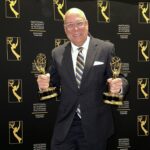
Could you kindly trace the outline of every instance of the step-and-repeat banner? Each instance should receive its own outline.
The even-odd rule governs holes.
[[[31,150],[50,150],[50,142],[56,117],[57,109],[59,103],[59,99],[55,98],[48,100],[40,100],[38,90],[36,79],[37,75],[46,69],[51,62],[51,50],[67,41],[63,28],[63,18],[66,11],[72,7],[77,7],[82,9],[87,16],[90,26],[90,32],[93,36],[104,40],[108,40],[114,43],[116,48],[116,54],[122,59],[122,70],[124,74],[128,79],[130,84],[130,90],[122,106],[118,106],[112,107],[115,123],[116,132],[109,141],[108,146],[108,150],[149,150],[150,148],[149,122],[150,116],[150,99],[149,97],[150,89],[149,85],[150,81],[150,73],[149,69],[150,63],[150,1],[138,1],[138,2],[118,0],[119,1],[99,0],[0,0],[0,104],[0,145],[1,149],[16,150],[26,149]]]

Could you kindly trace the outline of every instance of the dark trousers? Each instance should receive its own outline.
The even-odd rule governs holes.
[[[84,135],[84,133],[82,128],[81,119],[77,116],[79,115],[75,114],[72,124],[70,128],[67,136],[63,142],[63,143],[56,145],[58,144],[52,145],[55,146],[51,149],[54,150],[106,150],[106,140],[103,139],[98,142],[101,144],[97,145],[96,144],[88,145],[88,144]]]
[[[62,143],[60,147],[62,147],[59,149],[64,150],[88,150],[88,146],[84,135],[81,123],[81,119],[79,118],[77,114],[75,114],[73,121],[67,136],[63,143]]]

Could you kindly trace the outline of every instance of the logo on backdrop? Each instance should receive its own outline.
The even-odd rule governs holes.
[[[20,18],[20,0],[5,0],[5,17],[8,18]]]
[[[9,144],[22,144],[23,142],[23,121],[9,121]]]
[[[39,119],[40,118],[46,118],[47,114],[48,114],[47,107],[46,103],[33,103],[33,107],[31,108],[33,108],[32,113],[33,114],[35,118]]]
[[[67,8],[66,0],[53,0],[53,4],[54,16],[54,20],[57,21],[63,21],[65,12],[66,12]]]
[[[10,61],[21,61],[21,38],[19,37],[6,37],[6,43],[7,47],[6,45],[7,49],[7,60]]]
[[[119,35],[120,39],[129,39],[129,37],[132,33],[131,32],[131,25],[129,24],[118,24],[118,30],[117,35]]]
[[[55,39],[55,47],[57,47],[63,44],[69,40],[65,39]]]
[[[137,81],[137,98],[140,99],[149,99],[149,79],[147,78],[138,78]]]
[[[150,58],[150,41],[148,40],[139,40],[138,43],[138,61],[141,62],[148,62]]]
[[[8,102],[11,103],[21,103],[23,98],[22,97],[22,80],[20,79],[9,79],[8,82]]]
[[[131,149],[130,140],[132,139],[125,137],[127,138],[119,138],[118,140],[118,144],[117,149],[120,150],[127,150]]]
[[[30,30],[29,31],[33,33],[33,36],[38,37],[43,37],[44,33],[46,32],[45,27],[45,22],[44,21],[36,20],[31,20],[30,23]]]
[[[137,116],[137,135],[140,136],[148,136],[149,134],[149,116],[147,115],[141,115]]]
[[[148,2],[139,2],[138,9],[138,17],[139,23],[148,24],[150,23],[150,3]]]
[[[98,20],[96,21],[106,23],[110,23],[110,2],[105,0],[97,0],[97,16]]]

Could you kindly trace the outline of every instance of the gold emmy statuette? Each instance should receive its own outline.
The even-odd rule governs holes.
[[[104,103],[112,105],[118,105],[118,106],[123,104],[122,99],[123,99],[123,95],[122,95],[118,93],[105,92],[103,93]],[[121,69],[121,59],[119,57],[115,56],[116,57],[113,57],[111,62],[110,64],[112,72],[112,78],[114,79],[118,77],[120,73]]]
[[[42,53],[39,53],[36,57],[36,59],[34,61],[35,66],[37,70],[39,73],[44,75],[45,74],[46,74],[45,70],[46,66],[46,55]],[[49,88],[45,90],[41,90],[38,92],[40,97],[40,100],[45,100],[57,97],[58,95],[58,93],[56,91],[56,87],[52,87],[50,86]]]

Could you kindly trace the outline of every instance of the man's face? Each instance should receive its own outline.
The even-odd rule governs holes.
[[[79,14],[77,13],[71,13],[73,14],[68,14],[65,18],[64,26],[65,32],[68,38],[71,42],[77,46],[81,46],[85,41],[87,39],[88,31],[88,21]]]

